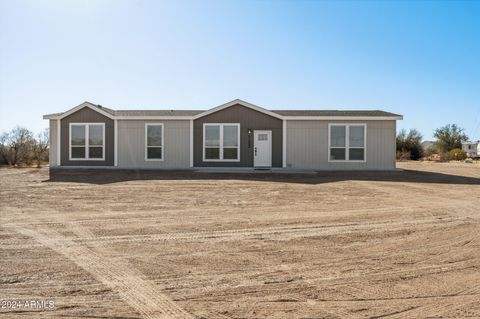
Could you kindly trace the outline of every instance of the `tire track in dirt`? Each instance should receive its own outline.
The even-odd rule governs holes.
[[[88,229],[85,227],[80,226],[80,225],[74,222],[66,222],[64,224],[66,228],[66,229],[71,231],[78,237],[95,237],[96,235]]]
[[[398,221],[387,221],[366,223],[336,224],[317,224],[295,225],[271,227],[245,228],[241,229],[186,232],[167,233],[161,234],[133,235],[103,236],[83,237],[73,240],[94,245],[97,243],[103,245],[112,245],[118,243],[133,242],[156,241],[171,241],[210,240],[239,240],[260,237],[264,238],[286,240],[297,237],[304,237],[324,235],[346,234],[355,232],[370,231],[391,231],[400,230],[410,227],[415,227],[415,230],[427,228],[437,225],[460,225],[468,221],[462,218],[449,217],[440,219],[436,218],[420,220],[414,222]]]
[[[409,318],[453,318],[450,316],[444,316],[447,312],[461,308],[469,305],[478,303],[479,295],[461,295],[457,296],[445,296],[433,297],[427,300],[429,303],[424,304],[409,312]],[[392,315],[391,318],[396,318],[400,319],[405,317],[404,316],[398,315]],[[438,303],[438,299],[443,299],[441,304]],[[412,298],[416,300],[420,300],[420,298]]]
[[[146,319],[193,319],[194,317],[181,308],[141,275],[119,261],[100,256],[90,249],[74,242],[56,232],[52,231],[44,233],[10,224],[9,226],[18,233],[32,238],[56,252],[61,254],[92,275],[101,282],[114,291],[129,305],[139,313]]]
[[[94,221],[97,226],[99,223],[132,224],[132,217],[134,222],[143,223],[149,221],[160,221],[169,220],[176,221],[177,216],[172,213],[183,212],[183,210],[168,210],[174,215],[170,216],[154,216],[156,217],[139,216],[138,212],[128,213],[124,213],[123,211],[120,217],[117,211],[109,212],[103,212],[101,216],[97,216]],[[428,209],[436,209],[438,214],[440,210],[445,213],[451,208],[455,208],[459,205],[436,205],[427,206],[419,202],[409,202],[414,205],[404,206],[395,206],[378,208],[374,207],[365,207],[354,209],[335,210],[335,214],[354,214],[360,212],[378,213],[385,212],[396,212],[394,211],[408,212],[418,210],[422,210],[428,207]],[[48,220],[32,222],[25,220],[25,222],[22,221],[22,225],[34,226],[47,225],[52,225],[63,226],[64,222],[63,220],[57,221],[52,221],[52,216],[49,215]],[[71,221],[77,224],[89,224],[93,222],[91,218],[84,219],[73,220]],[[211,212],[216,212],[219,210],[215,208],[206,209],[202,207],[202,213],[197,216],[202,217]],[[303,215],[296,215],[294,216],[280,217],[275,220],[288,220],[297,219]],[[331,211],[319,211],[314,212],[320,214],[328,213]],[[308,211],[301,211],[300,214],[312,213]],[[178,223],[173,223],[170,225],[178,225]]]

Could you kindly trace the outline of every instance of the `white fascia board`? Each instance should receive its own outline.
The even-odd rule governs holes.
[[[60,120],[74,113],[83,108],[87,107],[111,119],[115,119],[115,116],[97,107],[91,103],[89,102],[85,102],[73,108],[66,112],[65,112],[58,116],[46,115],[43,116],[44,119],[53,119]]]
[[[281,116],[277,114],[275,117],[284,120],[368,120],[370,121],[375,120],[379,121],[390,120],[403,120],[403,116],[385,116],[387,117],[373,116],[368,117],[362,116],[297,116]],[[109,114],[108,118],[119,120],[194,120],[209,114],[201,113],[204,115],[190,116],[113,116]],[[62,113],[62,116],[43,116],[43,119],[52,119],[56,120],[65,117]]]
[[[190,116],[115,116],[114,118],[118,120],[190,120],[193,118]]]
[[[234,105],[239,104],[243,106],[254,110],[271,116],[279,119],[283,119],[284,118],[280,115],[255,105],[244,101],[239,99],[236,99],[232,101],[221,105],[194,116],[191,118],[194,119],[194,120],[205,116],[224,109]]]
[[[337,120],[341,121],[349,120],[353,120],[366,121],[364,120],[372,121],[399,120],[403,120],[403,116],[287,116],[282,119],[287,120]]]

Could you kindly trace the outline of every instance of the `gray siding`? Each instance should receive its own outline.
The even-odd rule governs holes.
[[[282,167],[282,128],[283,122],[281,120],[238,104],[205,116],[194,121],[194,166],[199,167],[253,167],[253,130],[267,130],[272,130],[272,167]],[[203,162],[203,123],[240,123],[240,162]],[[250,147],[248,143],[249,138],[248,133],[248,129],[252,130],[250,138]]]
[[[114,121],[107,117],[87,107],[85,107],[66,117],[61,120],[61,166],[114,166]],[[83,160],[69,161],[69,123],[105,123],[105,160]]]
[[[190,162],[190,120],[161,120],[155,121],[151,120],[147,121],[141,120],[118,120],[118,168],[148,168],[153,169],[157,168],[174,169],[182,169],[189,168]],[[163,123],[164,127],[164,138],[163,161],[145,161],[145,123]]]
[[[57,151],[58,143],[57,139],[58,135],[57,128],[57,121],[59,120],[50,120],[49,123],[49,163],[50,167],[56,166],[58,165],[57,160]]]
[[[396,121],[287,121],[286,125],[287,129],[287,153],[287,167],[302,169],[335,170],[390,170],[395,168],[396,138]],[[367,159],[366,163],[328,162],[329,151],[328,146],[328,123],[367,123]]]

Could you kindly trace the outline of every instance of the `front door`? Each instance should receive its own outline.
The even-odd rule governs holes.
[[[254,130],[254,167],[272,167],[272,131],[268,130]]]

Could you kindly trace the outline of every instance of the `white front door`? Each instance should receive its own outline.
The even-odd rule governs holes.
[[[272,167],[272,131],[268,130],[254,130],[254,167]]]

